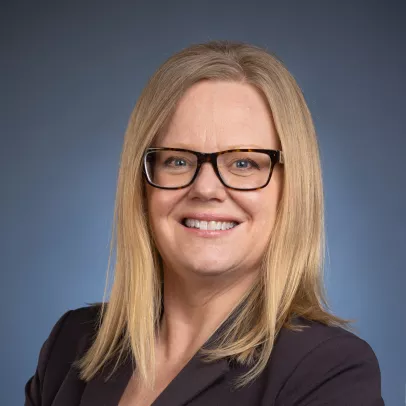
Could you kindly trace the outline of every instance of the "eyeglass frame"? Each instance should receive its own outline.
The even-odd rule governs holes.
[[[177,190],[185,188],[191,185],[197,177],[203,163],[210,163],[217,177],[224,186],[232,190],[245,191],[252,191],[259,190],[266,187],[269,184],[275,165],[278,164],[284,165],[284,155],[282,150],[241,148],[237,149],[232,149],[210,153],[206,153],[180,148],[156,147],[151,147],[146,149],[143,155],[143,172],[148,183],[152,186],[156,188],[168,190]],[[265,184],[259,187],[246,189],[247,188],[235,188],[228,185],[225,182],[222,178],[218,169],[217,162],[218,156],[231,152],[257,152],[267,154],[271,159],[271,164],[268,178]],[[158,151],[165,151],[163,150],[172,151],[178,151],[192,153],[197,157],[197,163],[195,173],[189,183],[183,186],[177,187],[164,187],[153,183],[148,174],[146,158],[149,152]]]

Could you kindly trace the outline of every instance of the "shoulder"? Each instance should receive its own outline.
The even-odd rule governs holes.
[[[88,333],[94,330],[96,326],[101,309],[101,303],[93,303],[86,306],[70,310],[63,314],[57,323],[58,323],[63,319],[62,323],[65,328],[72,329],[80,334],[81,333]]]
[[[380,374],[378,362],[374,352],[368,343],[353,333],[340,327],[327,326],[321,323],[299,318],[296,323],[305,327],[300,331],[294,331],[283,328],[277,338],[269,365],[272,377],[279,376],[278,399],[285,404],[299,404],[322,400],[331,405],[338,404],[345,401],[349,404],[382,404]]]
[[[355,334],[340,327],[329,326],[316,321],[308,320],[302,317],[294,319],[294,325],[298,327],[303,327],[300,331],[296,331],[283,327],[280,332],[275,342],[275,353],[289,351],[293,359],[300,359],[308,353],[329,340],[334,340],[340,342],[343,340],[351,340],[355,345],[366,342]]]
[[[52,364],[55,363],[55,367],[63,367],[64,364],[69,365],[76,359],[84,354],[85,351],[89,346],[97,330],[98,317],[101,309],[101,304],[97,303],[67,311],[59,318],[52,328],[50,333],[41,350],[40,357],[40,361],[47,362],[47,369],[52,369]]]
[[[53,326],[48,337],[43,344],[40,350],[37,367],[35,373],[28,381],[25,386],[26,405],[43,404],[50,404],[56,392],[60,387],[72,368],[72,363],[83,355],[90,345],[94,336],[97,331],[98,321],[98,316],[101,309],[101,304],[93,304],[88,306],[70,310],[61,315],[61,316]]]
[[[83,337],[94,333],[97,329],[98,318],[101,308],[101,303],[97,303],[67,311],[59,318],[52,328],[48,341],[57,342],[57,341],[73,343],[78,341]]]

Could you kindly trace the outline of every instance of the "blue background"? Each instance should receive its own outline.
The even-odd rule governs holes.
[[[1,49],[0,250],[2,263],[0,277],[1,339],[0,404],[10,406],[23,404],[23,386],[35,370],[40,347],[63,312],[102,299],[103,293],[119,156],[128,119],[141,90],[152,73],[171,54],[191,43],[217,39],[243,40],[268,48],[282,59],[301,85],[314,117],[319,138],[324,173],[328,246],[327,283],[333,311],[343,317],[356,318],[360,336],[369,342],[378,357],[382,373],[383,396],[388,406],[403,405],[406,379],[405,266],[406,195],[405,186],[405,81],[406,3],[402,1],[165,1],[84,1],[14,1],[1,3],[0,42]]]

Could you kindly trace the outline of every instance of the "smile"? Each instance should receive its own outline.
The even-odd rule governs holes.
[[[195,228],[201,230],[218,231],[222,230],[223,231],[231,229],[237,226],[239,224],[236,222],[225,222],[209,221],[205,221],[194,219],[187,218],[183,220],[182,224],[187,227],[190,228]]]

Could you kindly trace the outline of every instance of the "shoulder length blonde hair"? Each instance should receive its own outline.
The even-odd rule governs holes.
[[[282,326],[293,329],[292,317],[299,316],[326,324],[348,328],[349,321],[335,316],[329,311],[323,282],[324,254],[324,212],[321,168],[315,131],[310,112],[298,84],[279,59],[261,48],[240,42],[212,41],[204,44],[192,45],[169,58],[154,74],[143,91],[131,115],[124,142],[118,180],[111,257],[114,249],[115,259],[115,272],[108,307],[104,299],[99,313],[97,334],[89,350],[77,363],[82,380],[89,381],[109,361],[118,355],[115,368],[122,359],[124,354],[131,354],[141,378],[153,386],[155,357],[154,348],[155,336],[162,309],[162,261],[154,243],[148,221],[142,165],[143,153],[154,141],[159,132],[171,117],[180,98],[189,87],[202,80],[236,81],[252,85],[264,95],[269,105],[284,154],[284,181],[283,190],[273,231],[263,258],[261,277],[244,298],[243,305],[214,348],[201,350],[208,362],[228,356],[241,364],[252,366],[237,383],[237,387],[247,384],[262,372],[270,356],[276,338]]]

